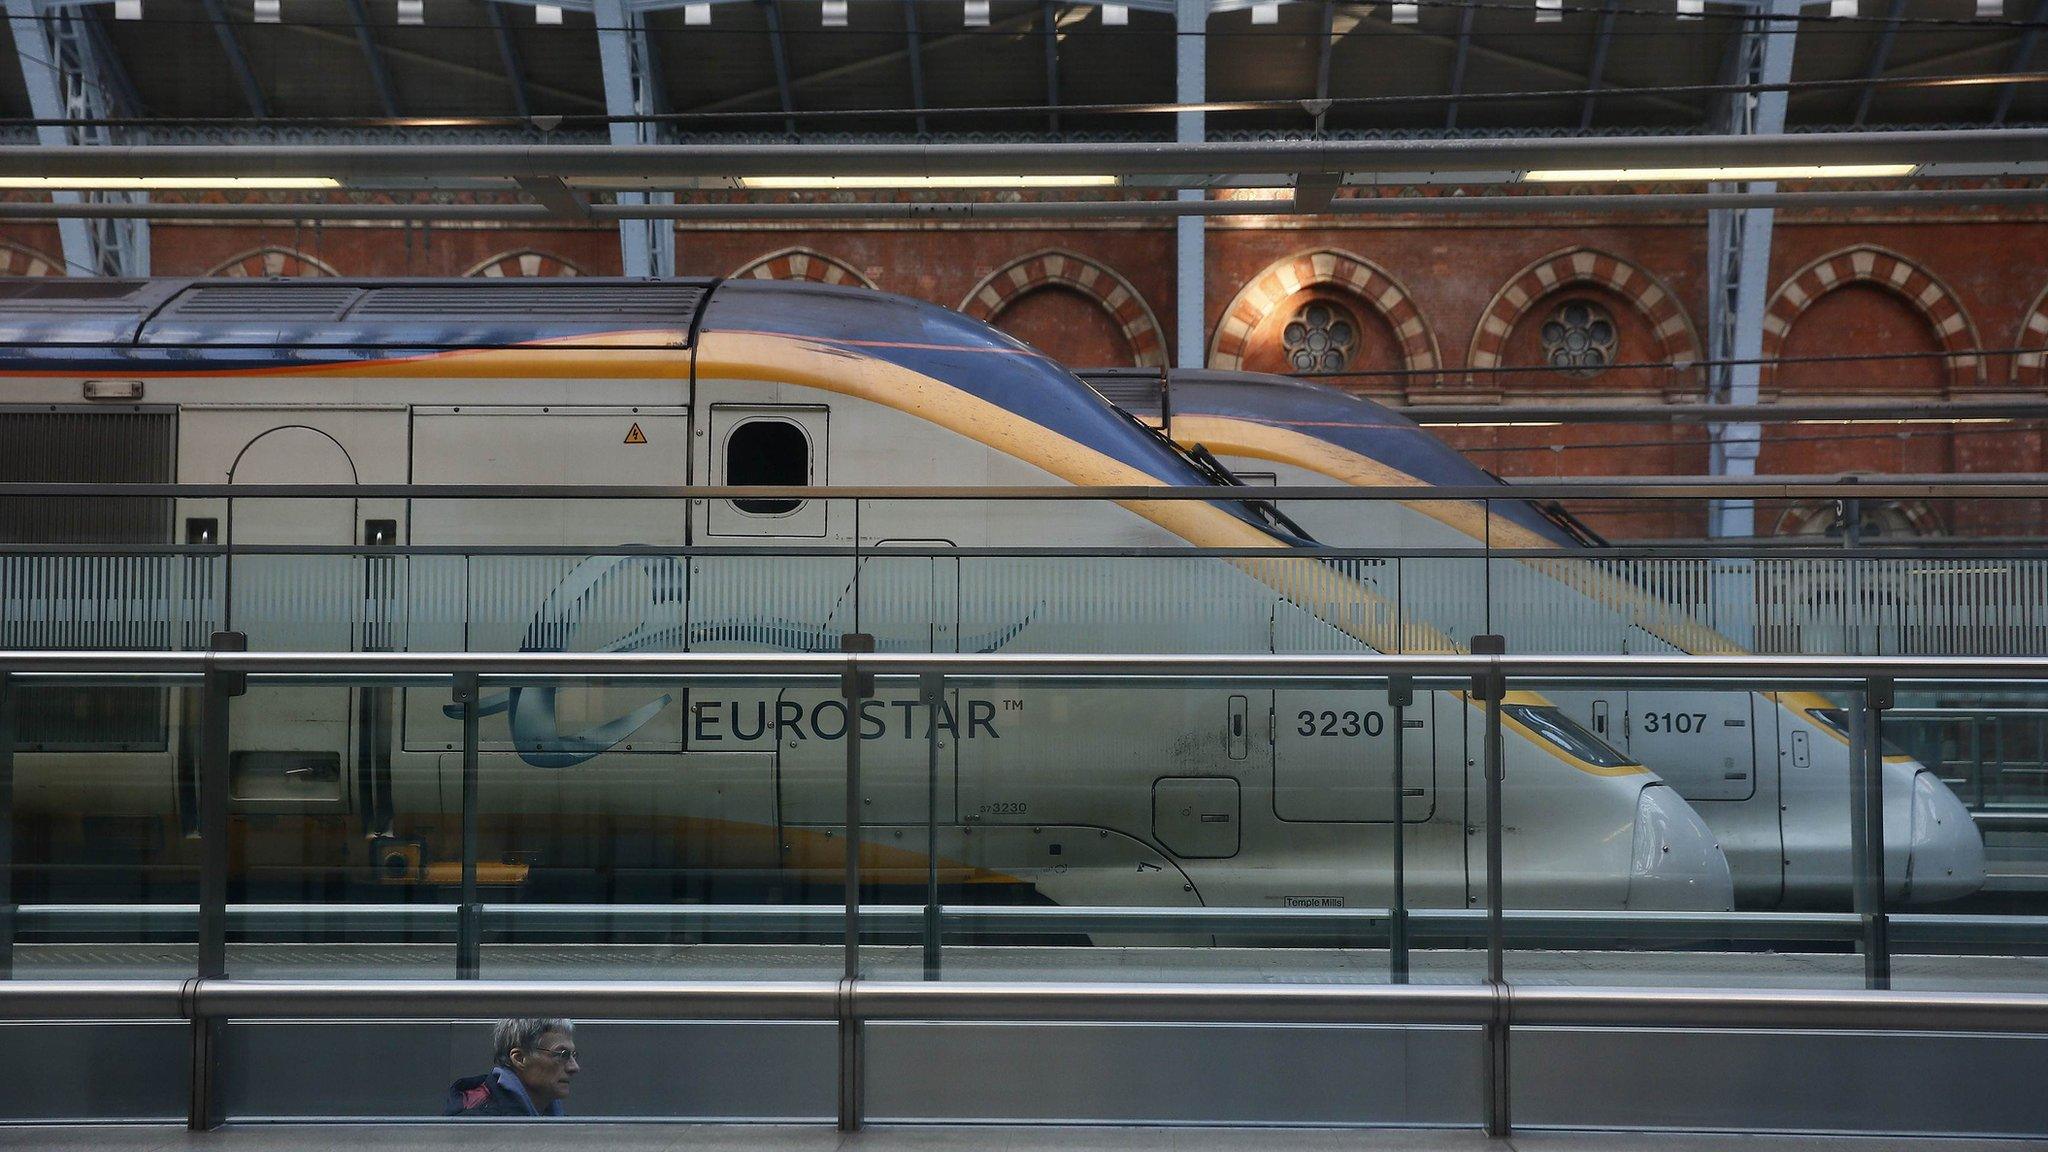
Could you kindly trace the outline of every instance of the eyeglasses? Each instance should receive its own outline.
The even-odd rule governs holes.
[[[578,1052],[573,1046],[555,1049],[541,1048],[534,1049],[534,1053],[546,1055],[560,1062],[578,1062]]]

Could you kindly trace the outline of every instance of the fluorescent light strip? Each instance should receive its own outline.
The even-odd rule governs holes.
[[[1012,189],[1035,188],[1112,187],[1119,183],[1118,177],[1105,175],[973,175],[941,176],[881,175],[877,176],[744,176],[739,178],[740,187],[751,190],[861,190],[884,189]]]
[[[1792,422],[1798,425],[1944,425],[1967,424],[2005,424],[2014,422],[2014,418],[2004,417],[1939,417],[1935,418],[1911,418],[1893,419],[1871,418],[1827,418],[1803,419]]]
[[[1687,181],[1718,182],[1906,177],[1918,169],[1917,164],[1869,164],[1865,165],[1760,165],[1756,166],[1535,170],[1524,173],[1522,181],[1534,183],[1666,182]]]
[[[70,190],[93,191],[178,190],[311,190],[340,188],[341,184],[338,179],[323,177],[88,177],[35,176],[31,177],[0,177],[0,190]]]

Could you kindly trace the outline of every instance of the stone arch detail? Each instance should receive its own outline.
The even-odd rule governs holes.
[[[790,247],[765,255],[734,271],[730,278],[739,279],[745,278],[802,281],[839,285],[855,285],[871,288],[878,287],[875,282],[849,263],[808,248]]]
[[[1763,320],[1760,384],[1771,386],[1786,339],[1797,319],[1821,297],[1837,289],[1857,283],[1873,285],[1898,296],[1925,318],[1948,356],[1948,381],[1951,388],[1985,384],[1986,372],[1978,331],[1950,287],[1904,256],[1876,246],[1860,245],[1839,250],[1813,261],[1788,278],[1772,297]]]
[[[1023,257],[999,268],[976,285],[958,307],[959,312],[991,324],[1009,305],[1027,293],[1049,286],[1070,289],[1096,302],[1119,327],[1132,352],[1136,367],[1164,367],[1168,360],[1161,327],[1153,310],[1126,279],[1105,265],[1069,251],[1047,250]]]
[[[1606,289],[1628,302],[1650,325],[1657,344],[1657,357],[1668,364],[1681,365],[1695,377],[1693,384],[1704,384],[1703,349],[1699,334],[1674,293],[1663,282],[1637,264],[1611,253],[1577,246],[1539,259],[1509,279],[1483,310],[1467,353],[1467,370],[1477,373],[1500,368],[1506,343],[1517,322],[1536,301],[1561,288],[1583,285]]]
[[[274,245],[266,245],[242,253],[222,262],[206,272],[206,276],[240,278],[303,278],[334,277],[340,275],[335,267],[322,259],[292,248]]]
[[[0,276],[17,277],[41,277],[62,275],[64,271],[62,261],[24,245],[10,241],[0,240]]]
[[[2048,286],[2044,288],[2023,315],[2015,345],[2016,351],[2012,371],[2012,381],[2015,386],[2039,389],[2048,384]]]
[[[1404,368],[1412,372],[1434,374],[1442,364],[1438,340],[1408,290],[1388,272],[1360,256],[1337,249],[1321,249],[1288,256],[1269,265],[1243,287],[1224,310],[1212,341],[1208,361],[1210,368],[1233,371],[1242,367],[1252,335],[1287,298],[1304,288],[1327,285],[1348,290],[1380,315],[1397,336]]]
[[[577,277],[585,274],[580,267],[567,259],[541,250],[527,248],[510,250],[493,255],[477,263],[463,273],[464,277],[500,278],[505,277]]]

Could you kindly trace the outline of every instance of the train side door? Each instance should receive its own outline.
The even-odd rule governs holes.
[[[1389,822],[1393,817],[1394,713],[1383,690],[1282,688],[1272,691],[1275,812],[1279,820],[1303,822]],[[1429,693],[1422,693],[1402,712],[1403,792],[1401,810],[1407,823],[1429,820],[1435,803],[1434,732]]]
[[[1755,795],[1757,779],[1755,748],[1751,733],[1753,693],[1733,691],[1651,691],[1619,692],[1625,706],[1625,751],[1652,769],[1685,798],[1692,802],[1745,801]]]
[[[838,652],[842,635],[863,630],[854,559],[844,555],[801,555],[804,550],[852,543],[853,507],[815,499],[755,498],[692,501],[693,543],[712,552],[691,561],[690,610],[692,651],[720,652]],[[772,774],[780,824],[837,824],[844,809],[844,742],[863,731],[861,714],[850,714],[835,682],[729,681],[692,699],[687,742],[693,752],[728,750],[762,754],[764,773]],[[832,483],[834,411],[818,394],[763,382],[699,379],[692,470],[699,483],[716,486],[825,486]],[[785,856],[799,850],[796,836],[780,836]]]
[[[311,499],[257,498],[186,502],[181,511],[184,540],[287,550],[230,556],[227,562],[222,627],[247,634],[250,649],[260,651],[351,651],[380,646],[399,614],[389,561],[357,555],[288,550],[388,545],[400,538],[404,517],[403,503],[342,497]],[[401,408],[259,408],[187,406],[182,413],[179,477],[189,483],[350,485],[405,482],[405,414]],[[232,804],[242,812],[313,812],[346,810],[357,751],[349,737],[355,690],[349,686],[259,687],[232,713],[230,777]]]

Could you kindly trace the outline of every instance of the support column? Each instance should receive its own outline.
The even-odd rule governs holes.
[[[114,111],[106,96],[114,87],[103,78],[80,10],[43,6],[36,0],[6,0],[6,10],[33,116],[42,120],[107,119]],[[149,275],[148,225],[145,220],[103,220],[61,219],[58,227],[67,275],[140,277]],[[109,129],[42,125],[37,128],[38,143],[47,146],[103,146],[116,143]],[[146,199],[143,194],[55,192],[53,198],[56,203],[78,203],[84,200],[128,202]]]
[[[607,114],[613,117],[652,115],[660,112],[660,77],[653,67],[643,17],[621,0],[594,0],[593,11],[597,26]],[[622,274],[632,277],[671,277],[675,275],[675,225],[668,220],[628,220],[620,222]],[[658,126],[650,123],[612,123],[609,142],[618,147],[657,143],[660,137]],[[622,193],[617,198],[620,205],[673,201],[672,194]]]
[[[1757,404],[1764,314],[1768,299],[1774,209],[1768,208],[1710,210],[1708,225],[1710,265],[1709,325],[1711,357],[1718,361],[1708,376],[1712,400],[1737,405]],[[1741,31],[1732,54],[1731,83],[1783,85],[1791,79],[1800,0],[1769,0]],[[1715,476],[1754,476],[1761,427],[1754,423],[1711,424],[1710,471]],[[1783,132],[1787,97],[1786,91],[1739,93],[1731,97],[1722,128],[1733,135],[1775,135]],[[1723,500],[1712,504],[1708,531],[1713,537],[1744,537],[1756,534],[1753,500]],[[1750,183],[1749,190],[1766,193],[1776,190],[1773,182]]]
[[[1205,217],[1183,216],[1176,219],[1176,345],[1174,363],[1181,368],[1205,367],[1206,338],[1205,268],[1206,264]],[[1185,105],[1206,101],[1206,27],[1209,0],[1175,0],[1176,49],[1176,101]],[[1183,143],[1201,143],[1206,137],[1205,113],[1197,111],[1176,113],[1176,141]],[[1176,193],[1180,200],[1201,200],[1208,194],[1202,189],[1185,189]]]

